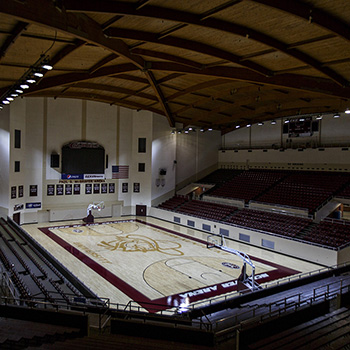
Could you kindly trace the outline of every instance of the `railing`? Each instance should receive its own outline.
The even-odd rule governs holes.
[[[330,286],[336,283],[340,281],[321,287],[327,290],[320,294],[315,293],[318,288],[314,288],[312,295],[303,299],[301,298],[302,293],[297,294],[281,299],[266,306],[259,306],[254,309],[229,317],[221,319],[215,322],[213,329],[217,336],[226,336],[231,333],[235,333],[255,324],[260,324],[263,322],[273,318],[282,316],[288,312],[294,312],[304,307],[310,307],[316,303],[333,299],[342,294],[350,292],[350,285],[343,286],[340,282],[340,286],[332,291],[330,290]],[[268,310],[258,315],[256,315],[258,310],[264,308]],[[252,317],[247,317],[245,320],[239,321],[239,318],[244,318],[245,315],[249,316],[250,312]],[[225,323],[231,323],[231,326],[223,328],[222,325]],[[293,298],[297,298],[297,300],[292,300]],[[280,305],[276,304],[280,303]]]
[[[342,264],[325,267],[315,270],[290,276],[277,280],[265,283],[260,286],[266,289],[275,286],[286,284],[293,281],[319,274],[323,272],[332,271],[337,268],[348,266],[350,266],[350,261]],[[206,300],[195,302],[188,306],[188,310],[194,310],[209,306],[216,304],[220,302],[225,302],[232,299],[236,297],[248,293],[246,292],[251,292],[250,289],[245,289],[238,291],[233,291],[224,295],[219,296]]]

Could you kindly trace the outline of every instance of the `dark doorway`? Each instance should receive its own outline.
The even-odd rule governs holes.
[[[19,225],[20,225],[20,212],[16,213],[14,213],[13,216],[13,221]]]
[[[147,206],[145,205],[136,205],[136,216],[146,216],[146,212]]]

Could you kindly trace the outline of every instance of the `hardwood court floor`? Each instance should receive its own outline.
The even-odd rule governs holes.
[[[31,236],[60,261],[89,288],[100,297],[109,298],[112,303],[127,304],[130,300],[134,300],[147,309],[150,303],[161,305],[178,306],[186,299],[191,302],[237,290],[237,278],[241,272],[242,260],[235,255],[218,249],[206,249],[207,233],[148,217],[121,217],[123,218],[96,219],[94,225],[84,225],[81,220],[50,223],[30,224],[22,226]],[[240,243],[226,240],[226,244],[230,247],[247,253],[254,263],[257,282],[263,283],[301,272],[317,270],[321,266]],[[247,273],[251,272],[249,267]]]

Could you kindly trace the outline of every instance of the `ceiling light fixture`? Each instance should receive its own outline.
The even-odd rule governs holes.
[[[49,56],[43,53],[36,62],[18,79],[16,83],[9,87],[0,97],[1,104],[8,104],[12,101],[17,97],[25,91],[23,90],[31,88],[29,84],[33,84],[37,83],[44,75],[48,70],[54,69],[49,63]]]
[[[346,114],[350,114],[350,109],[348,107],[345,111]]]
[[[272,125],[275,125],[276,123],[275,119],[274,121],[273,119],[271,122]]]
[[[319,115],[315,118],[318,120],[322,120],[323,116],[321,115]]]
[[[265,124],[263,122],[259,122],[258,125],[261,126]]]
[[[341,114],[337,113],[333,115],[333,118],[338,118],[341,116],[339,115]]]

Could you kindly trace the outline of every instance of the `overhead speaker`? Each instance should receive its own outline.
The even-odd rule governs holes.
[[[59,168],[59,158],[60,158],[58,154],[51,154],[51,160],[50,164],[51,168]]]

